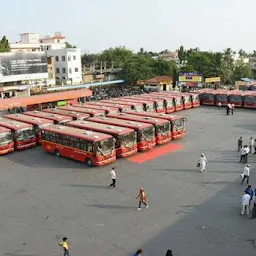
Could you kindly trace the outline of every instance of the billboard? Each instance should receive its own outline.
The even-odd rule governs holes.
[[[205,83],[209,83],[220,82],[220,77],[213,77],[211,78],[207,78],[205,79]]]
[[[187,72],[185,73],[180,73],[179,76],[179,82],[187,82],[198,83],[202,82],[202,75],[196,72]]]
[[[26,80],[39,79],[48,78],[48,66],[47,57],[44,52],[27,52],[15,53],[9,52],[7,53],[0,53],[0,82],[10,82],[15,81]]]

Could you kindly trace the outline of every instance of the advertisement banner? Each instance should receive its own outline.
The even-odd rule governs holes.
[[[179,76],[179,82],[202,82],[202,75],[196,72],[188,72],[186,73],[180,73]]]
[[[210,78],[206,78],[205,80],[205,83],[211,83],[216,82],[220,82],[220,77],[214,77]]]

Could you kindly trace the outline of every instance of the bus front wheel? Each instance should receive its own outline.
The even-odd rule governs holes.
[[[85,163],[90,167],[93,165],[92,160],[90,158],[86,158]]]
[[[55,154],[58,158],[60,155],[59,151],[57,150],[56,149]]]

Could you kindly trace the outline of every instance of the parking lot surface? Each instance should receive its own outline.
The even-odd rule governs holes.
[[[238,163],[237,140],[241,135],[247,145],[251,136],[256,137],[256,112],[248,110],[236,110],[233,116],[225,116],[225,110],[202,107],[181,112],[188,119],[187,134],[183,139],[171,142],[175,149],[157,157],[138,162],[127,159],[119,159],[113,164],[97,168],[87,168],[84,164],[42,152],[40,147],[1,156],[0,177],[0,255],[15,256],[59,256],[62,252],[58,243],[64,235],[69,238],[70,252],[72,256],[127,256],[141,247],[145,256],[163,256],[170,247],[175,255],[186,256],[246,255],[251,256],[256,254],[256,221],[240,215],[241,207],[241,198],[246,185],[240,185],[240,174],[243,168],[243,164]],[[140,187],[144,187],[148,198],[149,208],[138,211],[136,197]],[[205,173],[201,174],[196,166],[201,153],[205,154],[209,162]],[[256,188],[256,156],[250,155],[249,160],[251,164],[251,185]],[[109,173],[112,166],[116,166],[117,178],[117,188],[108,187],[111,181]]]

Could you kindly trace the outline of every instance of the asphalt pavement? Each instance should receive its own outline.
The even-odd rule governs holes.
[[[179,145],[180,149],[140,164],[132,162],[127,159],[119,159],[113,164],[96,168],[87,168],[84,164],[42,152],[40,147],[1,156],[0,177],[0,256],[59,256],[62,252],[57,243],[66,235],[69,239],[71,256],[127,256],[141,247],[145,256],[163,256],[171,248],[176,256],[191,256],[242,255],[251,256],[256,254],[256,221],[240,215],[242,194],[246,186],[240,184],[240,174],[244,165],[239,162],[239,154],[236,150],[238,137],[242,136],[247,145],[251,136],[256,137],[256,111],[236,109],[234,116],[225,116],[225,109],[199,107],[200,108],[179,112],[188,118],[187,134],[183,139],[171,142]],[[149,209],[136,210],[138,204],[136,197],[140,187],[144,188],[147,194]],[[201,174],[196,166],[201,153],[205,154],[209,162],[206,172]],[[256,188],[256,155],[249,155],[251,166],[251,185]],[[116,166],[117,178],[117,188],[108,188],[111,181],[109,173],[112,166]]]

